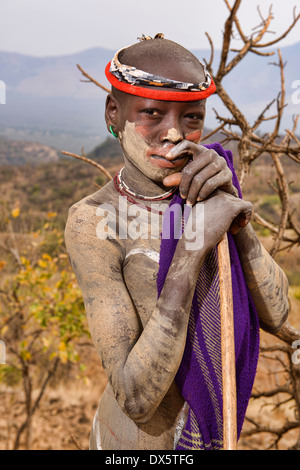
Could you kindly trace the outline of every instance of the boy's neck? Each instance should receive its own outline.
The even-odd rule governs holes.
[[[154,181],[150,179],[145,175],[134,165],[125,157],[125,166],[122,175],[124,181],[131,191],[133,191],[138,194],[149,197],[158,196],[163,194],[172,188],[168,187],[165,187],[162,182]]]

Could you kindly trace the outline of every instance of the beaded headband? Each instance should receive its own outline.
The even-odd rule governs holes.
[[[200,61],[205,76],[205,80],[197,84],[182,82],[155,75],[121,63],[119,59],[120,52],[131,46],[128,46],[116,52],[112,60],[107,65],[105,71],[106,76],[111,85],[123,92],[138,96],[152,99],[172,101],[196,101],[207,98],[216,91],[216,87],[204,63]],[[157,87],[157,90],[149,87]]]

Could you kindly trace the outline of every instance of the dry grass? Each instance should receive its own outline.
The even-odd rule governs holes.
[[[92,422],[99,400],[107,381],[95,349],[88,346],[81,351],[83,361],[87,364],[86,381],[76,378],[74,373],[69,374],[68,381],[61,377],[58,383],[54,384],[47,390],[39,408],[33,418],[31,450],[87,450],[89,445],[89,434]],[[23,419],[23,398],[20,388],[8,388],[1,384],[0,391],[0,450],[11,450],[16,432]],[[21,445],[20,450],[25,447]]]

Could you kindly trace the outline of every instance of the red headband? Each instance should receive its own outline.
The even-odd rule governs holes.
[[[211,78],[211,84],[206,90],[200,91],[194,91],[190,92],[182,91],[169,91],[162,89],[157,90],[153,88],[147,88],[126,83],[119,81],[117,77],[110,73],[110,68],[111,62],[109,62],[105,69],[105,74],[108,80],[112,86],[119,90],[129,94],[142,97],[156,100],[173,101],[196,101],[207,98],[216,91],[216,86]]]

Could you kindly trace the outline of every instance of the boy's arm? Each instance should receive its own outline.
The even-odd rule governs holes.
[[[234,220],[230,230],[234,236],[247,283],[252,295],[260,320],[261,326],[266,330],[272,332],[278,332],[288,315],[288,282],[285,274],[263,247],[256,236],[254,231],[249,223],[251,212],[240,214],[238,218]],[[179,173],[175,173],[165,178],[163,183],[169,186],[179,184],[180,194],[194,205],[200,198],[205,199],[217,188],[237,196],[236,191],[232,183],[232,174],[225,160],[213,150],[209,149],[186,140],[174,147],[170,153],[174,158],[186,151],[193,153],[193,161],[189,164]]]
[[[235,217],[242,211],[249,211],[252,204],[220,191],[203,202],[206,212],[206,219],[203,248],[197,249],[189,249],[186,237],[187,225],[183,237],[179,240],[160,295],[153,312],[149,312],[149,321],[143,328],[134,304],[124,282],[122,266],[124,254],[119,240],[100,240],[96,235],[97,222],[94,209],[86,204],[75,205],[70,209],[65,231],[65,240],[68,253],[83,295],[91,335],[120,408],[134,421],[142,423],[150,419],[171,385],[180,364],[185,346],[189,315],[193,296],[200,269],[206,255],[216,244],[227,230]],[[192,211],[197,211],[195,206]]]
[[[190,256],[184,256],[177,250],[170,268],[160,297],[153,312],[149,312],[149,320],[143,328],[134,304],[125,284],[122,269],[124,254],[120,240],[107,239],[101,240],[96,235],[96,216],[90,206],[78,204],[70,209],[65,231],[65,241],[70,260],[81,289],[92,339],[101,358],[102,364],[119,405],[124,413],[137,423],[147,422],[156,410],[172,383],[180,363],[185,344],[189,313],[199,267],[206,254],[204,248],[201,252],[192,252]]]
[[[240,230],[234,237],[245,277],[258,313],[261,327],[272,334],[278,332],[287,318],[289,309],[288,294],[289,285],[286,275],[269,254],[259,241],[250,222],[246,227]]]

